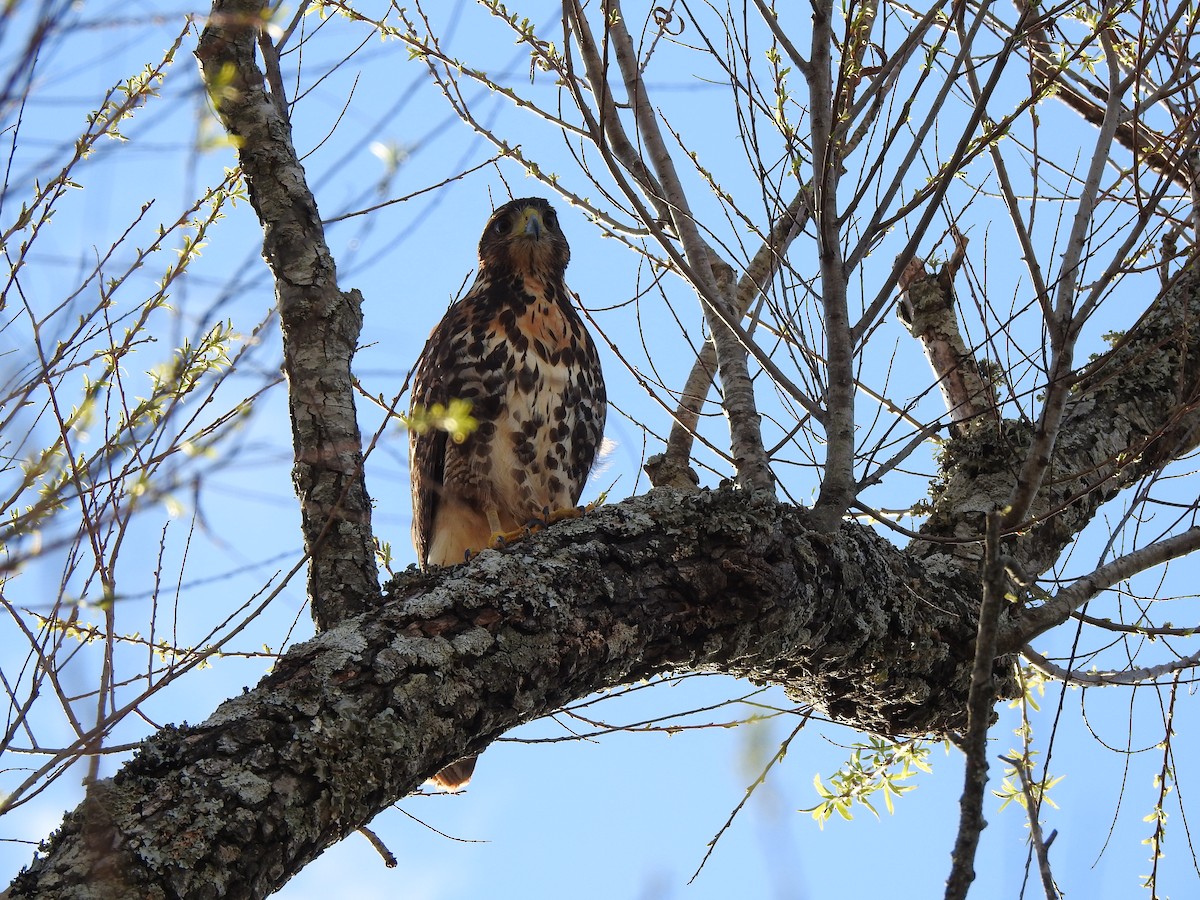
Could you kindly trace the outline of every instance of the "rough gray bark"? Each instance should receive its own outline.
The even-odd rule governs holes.
[[[811,529],[809,513],[732,490],[688,494],[662,489],[586,516],[437,576],[401,577],[391,602],[294,648],[255,689],[225,702],[204,724],[162,731],[65,821],[37,861],[12,885],[12,897],[74,898],[262,897],[277,889],[314,857],[466,752],[478,752],[501,733],[599,689],[666,672],[703,669],[785,684],[795,699],[858,727],[890,734],[959,729],[969,682],[977,589],[971,578],[930,583],[921,564],[866,528],[848,523],[831,536]]]
[[[256,38],[269,53],[269,40],[262,31],[262,0],[216,0],[196,50],[214,106],[235,142],[252,204],[264,228],[263,254],[274,276],[284,342],[284,370],[287,377],[295,457],[293,480],[300,507],[306,554],[310,557],[308,593],[317,627],[326,627],[379,602],[369,499],[362,471],[362,442],[356,417],[350,365],[362,324],[361,294],[339,290],[334,260],[327,246],[317,208],[291,140],[286,97],[277,91],[268,93],[255,58]]]

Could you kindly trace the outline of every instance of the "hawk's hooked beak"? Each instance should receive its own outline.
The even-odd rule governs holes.
[[[540,239],[545,227],[538,210],[532,207],[527,207],[521,214],[523,222],[522,227],[518,228],[520,232],[536,240]]]

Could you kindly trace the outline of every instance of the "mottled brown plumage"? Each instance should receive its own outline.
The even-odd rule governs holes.
[[[443,430],[410,431],[410,465],[413,499],[413,540],[421,567],[454,565],[488,546],[498,533],[515,531],[533,520],[577,504],[602,439],[606,410],[605,390],[597,352],[563,280],[570,253],[553,208],[539,197],[511,201],[493,212],[480,240],[477,278],[464,297],[453,304],[431,335],[414,369],[412,408],[425,409],[457,399],[468,400],[478,427],[457,444]],[[443,785],[454,790],[469,779],[474,760],[461,760],[438,777]]]

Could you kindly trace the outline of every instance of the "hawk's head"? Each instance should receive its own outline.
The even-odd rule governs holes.
[[[493,273],[506,269],[525,274],[539,273],[544,277],[561,279],[569,260],[570,252],[566,239],[560,228],[556,213],[547,201],[541,198],[524,198],[511,201],[498,208],[489,219],[479,243],[479,263],[481,272],[487,271]]]

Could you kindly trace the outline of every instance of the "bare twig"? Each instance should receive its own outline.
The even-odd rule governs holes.
[[[702,870],[714,851],[718,842],[731,825],[736,817],[756,790],[765,782],[768,774],[775,765],[783,760],[792,741],[808,723],[809,717],[806,713],[802,718],[800,722],[782,743],[755,780],[746,789],[744,795],[713,838],[709,841],[705,855],[689,880],[688,884],[693,883]]]
[[[1200,549],[1200,525],[1124,555],[1081,578],[1040,607],[1027,610],[1004,626],[999,641],[1000,652],[1009,653],[1017,651],[1034,637],[1064,622],[1071,613],[1105,590],[1138,573]]]
[[[1030,838],[1038,863],[1041,880],[1047,900],[1059,900],[1060,895],[1054,881],[1048,855],[1048,849],[1057,832],[1052,833],[1049,840],[1044,839],[1040,821],[1041,795],[1035,788],[1029,773],[1029,762],[1027,758],[999,757],[1002,761],[1013,767],[1021,782],[1030,830]]]
[[[396,868],[398,864],[396,857],[372,829],[367,826],[363,826],[358,829],[359,833],[363,835],[382,858],[387,868]]]
[[[620,186],[630,204],[678,272],[696,291],[703,305],[706,316],[715,316],[735,335],[738,341],[772,379],[776,385],[811,415],[820,419],[823,414],[816,402],[797,386],[774,359],[758,345],[740,324],[740,317],[728,308],[728,300],[718,295],[715,289],[715,274],[710,268],[702,272],[696,271],[687,256],[675,246],[675,236],[667,233],[665,223],[675,224],[675,217],[656,178],[647,168],[641,154],[625,134],[607,82],[606,56],[608,44],[601,48],[596,42],[581,4],[577,0],[567,5],[568,17],[576,34],[592,91],[600,100],[600,119],[594,117],[580,93],[575,97],[581,112],[592,124],[594,141],[605,159],[609,173]],[[707,246],[696,234],[694,222],[689,218],[687,223],[707,257]],[[647,208],[642,196],[650,198],[654,211]],[[638,185],[630,184],[627,172],[633,173]],[[650,123],[657,127],[650,109]]]

